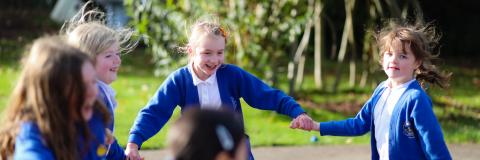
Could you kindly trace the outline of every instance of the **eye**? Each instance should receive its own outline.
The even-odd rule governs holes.
[[[392,53],[391,52],[387,52],[383,55],[389,56],[388,57],[392,56]]]
[[[210,55],[212,53],[210,52],[205,52],[202,54]]]
[[[220,55],[223,54],[223,51],[217,53]]]
[[[399,57],[402,59],[406,59],[409,58],[405,55],[400,55]]]

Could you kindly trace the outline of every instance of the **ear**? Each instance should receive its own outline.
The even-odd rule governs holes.
[[[417,69],[421,66],[423,62],[419,60],[418,59],[415,63],[415,68]]]
[[[190,54],[193,52],[193,49],[191,45],[188,45],[187,48],[187,53]]]

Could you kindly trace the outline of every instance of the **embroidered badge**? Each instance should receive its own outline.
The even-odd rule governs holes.
[[[403,125],[403,131],[404,135],[408,137],[409,138],[415,138],[415,135],[413,127],[407,120]]]
[[[102,157],[103,155],[104,157],[107,151],[107,149],[105,145],[101,144],[100,144],[97,149],[97,156]]]

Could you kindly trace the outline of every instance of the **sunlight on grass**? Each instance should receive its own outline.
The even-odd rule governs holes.
[[[434,109],[444,131],[445,138],[448,143],[480,143],[480,124],[478,124],[480,104],[480,95],[477,89],[471,89],[478,86],[472,84],[471,76],[476,76],[477,72],[473,75],[458,71],[452,82],[452,86],[447,91],[434,88],[428,90],[434,101]],[[150,59],[135,55],[124,63],[118,79],[112,85],[117,93],[118,106],[115,112],[115,135],[120,144],[124,146],[128,139],[129,131],[137,115],[164,80],[164,77],[153,77],[152,68],[147,64]],[[320,137],[318,132],[307,132],[288,128],[291,118],[271,111],[258,110],[249,106],[242,100],[242,104],[246,129],[247,133],[250,137],[253,146],[313,145],[336,144],[354,144],[358,143],[367,144],[371,141],[369,134],[358,137],[344,137],[324,136]],[[304,91],[298,93],[302,106],[313,119],[319,121],[342,120],[356,114],[356,110],[348,114],[323,108],[328,102],[336,108],[335,104],[345,102],[353,102],[361,106],[371,95],[373,88],[356,89],[349,89],[345,82],[341,83],[339,90],[336,94],[326,91],[320,91],[313,88],[313,76],[307,76],[304,82],[309,84],[302,87]],[[0,110],[3,111],[18,76],[18,68],[13,65],[5,65],[0,67]],[[143,144],[142,149],[156,149],[165,147],[166,134],[170,125],[180,114],[180,107],[175,110],[174,115],[161,131]],[[311,142],[312,135],[318,137],[318,142]],[[286,88],[285,82],[281,81],[281,88]],[[314,103],[303,103],[302,100],[306,100]],[[333,80],[327,77],[329,83]]]

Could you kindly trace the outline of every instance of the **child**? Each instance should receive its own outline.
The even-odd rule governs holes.
[[[247,160],[247,151],[245,135],[243,126],[239,118],[236,113],[226,110],[222,111],[210,109],[201,110],[193,107],[184,112],[184,114],[173,125],[168,132],[167,141],[167,145],[171,155],[171,160],[196,160],[200,159],[211,160]]]
[[[190,63],[174,72],[166,79],[155,94],[144,108],[140,111],[132,128],[125,152],[129,158],[135,159],[139,159],[138,150],[142,143],[158,132],[170,118],[177,105],[181,107],[182,110],[193,106],[200,106],[201,109],[206,108],[219,109],[222,105],[239,114],[242,114],[241,104],[239,99],[242,98],[252,107],[264,110],[273,110],[285,115],[295,118],[292,122],[304,128],[313,128],[314,123],[295,100],[291,97],[276,89],[270,87],[254,76],[240,68],[230,64],[224,64],[224,52],[227,39],[227,34],[221,26],[214,22],[202,21],[193,25],[186,49],[188,54]],[[254,156],[250,154],[252,160]]]
[[[372,159],[451,159],[449,152],[444,140],[441,128],[436,118],[432,109],[432,103],[430,98],[422,87],[428,84],[436,84],[443,88],[448,86],[448,80],[451,75],[444,75],[438,71],[431,61],[434,57],[432,54],[432,50],[438,39],[432,27],[412,26],[408,25],[402,26],[394,24],[382,30],[377,37],[377,41],[379,45],[381,62],[383,69],[388,77],[388,79],[379,85],[375,90],[372,96],[365,104],[356,117],[341,121],[323,122],[316,126],[315,130],[319,130],[321,135],[353,136],[362,135],[370,131],[371,135]]]
[[[11,96],[10,103],[4,113],[2,125],[0,132],[0,140],[1,160],[11,156],[16,159],[102,159],[106,156],[100,152],[106,149],[105,140],[105,128],[109,118],[106,109],[96,99],[97,89],[95,82],[96,77],[92,63],[88,56],[79,50],[64,43],[57,37],[39,38],[34,42],[29,55],[23,63],[24,67],[18,80],[19,81]],[[93,119],[99,120],[98,127],[89,128],[87,122]]]
[[[120,52],[128,53],[136,47],[137,42],[130,41],[131,36],[135,33],[132,30],[119,28],[115,30],[106,26],[104,22],[99,18],[103,17],[103,12],[95,10],[86,11],[87,6],[91,3],[86,3],[79,13],[63,26],[62,31],[67,37],[69,43],[79,48],[91,56],[94,60],[94,65],[98,78],[97,83],[99,90],[99,94],[98,98],[106,105],[111,117],[111,122],[108,126],[108,130],[114,131],[114,111],[117,106],[117,103],[115,99],[115,92],[110,84],[117,79],[117,75],[120,65],[121,65]],[[115,139],[113,144],[109,146],[107,157],[107,159],[125,159],[125,155],[123,149]]]

